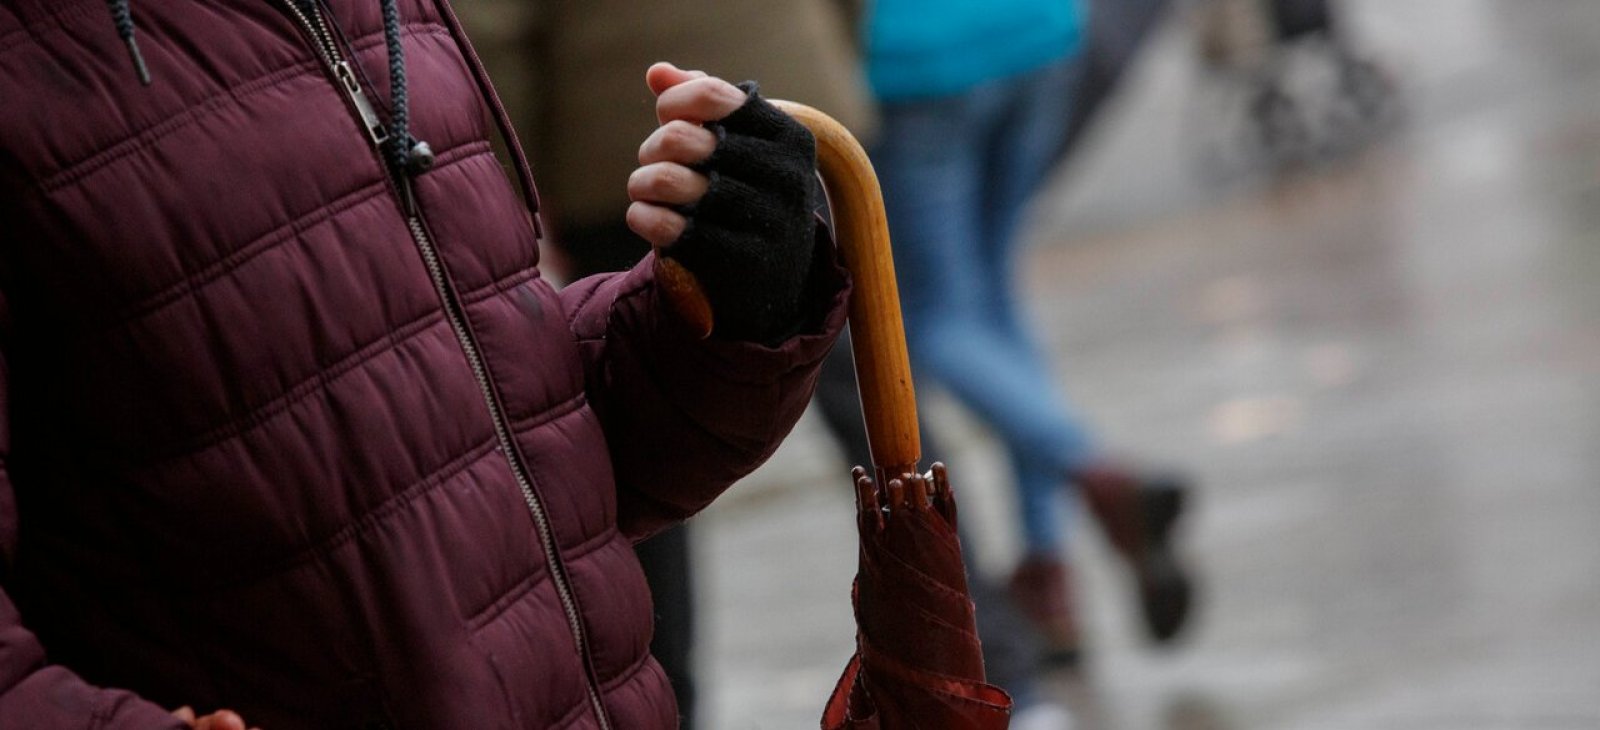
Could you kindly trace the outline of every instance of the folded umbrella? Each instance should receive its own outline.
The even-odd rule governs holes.
[[[856,470],[860,540],[859,565],[853,595],[857,625],[857,648],[827,705],[822,722],[823,730],[925,728],[987,730],[1008,727],[1010,700],[1001,689],[985,683],[982,659],[958,540],[955,533],[955,501],[943,465],[936,463],[929,474],[891,479],[883,490],[858,466]]]

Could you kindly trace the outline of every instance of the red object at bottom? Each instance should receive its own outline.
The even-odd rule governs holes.
[[[902,730],[922,727],[955,730],[1003,730],[1009,723],[1011,700],[1003,690],[985,682],[981,652],[956,527],[955,499],[942,465],[936,463],[931,474],[892,479],[882,491],[858,467],[856,474],[860,544],[858,573],[852,594],[858,629],[856,650],[828,702],[822,721],[823,730]]]

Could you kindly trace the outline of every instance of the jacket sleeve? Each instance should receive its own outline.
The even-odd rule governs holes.
[[[627,272],[591,277],[568,286],[562,293],[567,316],[584,358],[589,400],[600,417],[611,452],[618,489],[618,522],[622,532],[637,541],[698,512],[729,486],[767,460],[797,421],[814,391],[819,367],[843,327],[849,290],[848,275],[835,263],[825,228],[818,225],[819,244],[806,293],[806,322],[800,333],[774,346],[716,338],[695,339],[657,292],[653,273],[654,253]]]
[[[128,692],[94,687],[63,667],[47,663],[45,649],[23,624],[19,611],[5,591],[5,583],[16,555],[19,519],[10,470],[9,326],[9,314],[5,298],[0,294],[0,375],[0,730],[27,729],[162,730],[187,727],[167,711]]]

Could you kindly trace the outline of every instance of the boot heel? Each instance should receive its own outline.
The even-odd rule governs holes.
[[[1146,626],[1152,638],[1159,643],[1168,643],[1180,633],[1191,610],[1193,598],[1193,585],[1190,577],[1174,551],[1171,538],[1175,523],[1179,520],[1190,498],[1188,485],[1177,480],[1164,480],[1151,483],[1141,491],[1140,506],[1147,548],[1136,562],[1135,569],[1139,580],[1141,600]]]
[[[1141,491],[1141,516],[1148,537],[1157,542],[1164,543],[1185,509],[1188,498],[1188,487],[1176,482],[1163,482]]]

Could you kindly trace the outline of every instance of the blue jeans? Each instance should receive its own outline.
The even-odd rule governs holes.
[[[1060,550],[1065,532],[1060,505],[1066,476],[1095,457],[1087,433],[1070,412],[1020,306],[1015,272],[1019,227],[1025,207],[1047,174],[1069,122],[1071,63],[1064,62],[1020,76],[988,83],[957,96],[883,104],[881,132],[871,154],[884,191],[910,348],[918,378],[945,387],[990,425],[1006,444],[1015,473],[1025,537],[1030,551]]]

